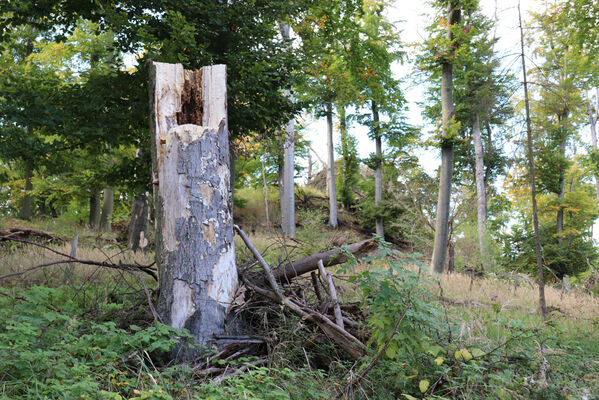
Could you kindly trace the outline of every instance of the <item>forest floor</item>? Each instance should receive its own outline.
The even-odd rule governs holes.
[[[542,323],[537,312],[538,288],[532,279],[487,275],[483,277],[457,272],[437,278],[426,276],[424,264],[409,255],[391,254],[382,249],[370,261],[333,269],[342,302],[359,304],[361,329],[369,339],[367,355],[355,362],[311,325],[265,301],[248,302],[248,311],[259,317],[252,326],[269,338],[267,363],[257,365],[251,357],[226,364],[226,368],[246,365],[244,372],[217,380],[192,366],[169,363],[165,355],[180,333],[154,322],[147,302],[156,285],[148,275],[87,265],[53,265],[3,279],[0,283],[0,399],[52,398],[161,399],[327,399],[339,398],[374,399],[477,399],[599,399],[599,299],[576,288],[567,291],[551,286],[546,288],[549,319]],[[302,214],[304,223],[294,240],[285,240],[259,226],[249,237],[272,265],[359,240],[365,236],[348,224],[336,231],[325,228],[319,215]],[[68,255],[74,233],[80,234],[77,259],[150,266],[154,255],[126,251],[116,242],[117,234],[100,235],[84,228],[2,219],[0,228],[28,227],[44,231],[66,239],[43,245]],[[61,259],[47,249],[13,242],[0,242],[0,276]],[[348,377],[355,376],[372,363],[372,370],[348,391]],[[409,304],[405,321],[393,329],[400,312],[393,304]],[[251,258],[241,242],[237,242],[238,263],[242,264]],[[384,348],[384,338],[390,338],[394,345]],[[389,275],[374,273],[389,268]],[[383,348],[382,357],[373,362]]]

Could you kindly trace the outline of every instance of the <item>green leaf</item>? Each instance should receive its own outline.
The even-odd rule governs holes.
[[[425,393],[428,389],[430,385],[430,384],[429,380],[424,379],[419,382],[419,388],[421,392],[421,393]]]
[[[408,394],[402,394],[402,397],[403,395],[406,399],[411,400],[418,400],[418,399]]]

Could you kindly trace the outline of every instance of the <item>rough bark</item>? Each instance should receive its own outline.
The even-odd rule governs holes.
[[[134,251],[145,250],[148,244],[147,236],[148,232],[149,214],[149,207],[148,194],[145,190],[141,190],[139,194],[134,197],[129,225],[128,228],[128,248]]]
[[[104,232],[111,232],[111,226],[113,210],[114,202],[114,190],[108,187],[104,189],[102,211],[100,221],[100,230]]]
[[[537,265],[539,293],[539,311],[542,319],[545,320],[546,316],[546,305],[544,289],[544,281],[543,264],[539,228],[538,213],[536,197],[535,167],[534,162],[532,138],[532,128],[530,114],[530,110],[526,69],[526,65],[524,53],[524,37],[521,16],[520,6],[518,5],[521,46],[521,58],[523,74],[523,81],[525,100],[526,121],[527,133],[527,156],[529,167],[529,171],[531,190],[531,196],[533,216],[533,224],[535,240],[535,249]]]
[[[21,206],[20,214],[20,218],[24,220],[30,220],[32,216],[33,199],[31,195],[31,191],[33,190],[32,180],[33,176],[33,165],[31,161],[27,160],[25,167],[25,190],[24,195]],[[27,127],[28,135],[32,135],[31,129]]]
[[[284,235],[291,237],[295,237],[295,208],[294,185],[294,174],[295,176],[294,159],[295,131],[295,119],[290,119],[285,128],[284,151],[284,155],[282,181],[282,195],[281,200],[282,222],[282,230]],[[290,28],[288,24],[281,24],[281,33],[284,40],[290,40]],[[284,94],[293,102],[293,94],[287,89]]]
[[[372,101],[373,128],[376,148],[375,152],[376,160],[376,167],[374,175],[375,177],[375,206],[379,206],[382,201],[382,183],[383,179],[382,158],[382,141],[379,123],[379,114],[376,102]],[[376,235],[384,238],[384,227],[382,218],[378,217],[376,220]]]
[[[473,126],[472,130],[473,134],[473,140],[475,152],[475,177],[477,196],[477,221],[479,244],[479,250],[482,263],[486,262],[488,258],[487,237],[487,203],[485,182],[484,175],[484,156],[483,152],[479,117],[478,113],[475,113],[473,119]]]
[[[101,208],[101,191],[93,188],[90,194],[90,208],[89,225],[91,229],[98,229],[100,224]]]
[[[226,116],[226,71],[224,65],[205,67],[197,71],[184,71],[180,64],[153,63],[151,70],[151,83],[153,168],[157,186],[156,207],[156,236],[157,252],[156,259],[159,270],[160,294],[157,308],[164,322],[176,328],[188,328],[198,344],[207,347],[218,347],[219,338],[236,333],[240,325],[228,315],[228,309],[234,298],[238,282],[235,260],[230,183],[230,155]],[[179,358],[185,358],[186,354],[178,354]]]
[[[453,65],[449,62],[442,63],[442,72],[441,93],[443,133],[444,139],[441,146],[441,160],[439,188],[437,207],[436,214],[435,235],[431,265],[431,270],[435,273],[442,273],[444,268],[448,242],[450,202],[453,167],[454,152],[452,139],[448,138],[450,126],[455,112],[453,102]],[[453,42],[453,35],[450,27],[459,22],[460,18],[460,11],[455,2],[451,2],[448,6],[448,20],[450,24],[447,29],[447,38]]]
[[[329,225],[334,228],[338,228],[338,213],[337,198],[335,176],[335,168],[334,149],[333,134],[332,105],[329,101],[326,106],[327,128],[327,139],[328,169],[327,182],[328,180],[329,210]]]

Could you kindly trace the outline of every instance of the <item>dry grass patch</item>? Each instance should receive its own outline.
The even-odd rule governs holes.
[[[120,276],[123,272],[96,266],[73,263],[74,264],[57,264],[34,270],[23,275],[19,275],[5,279],[0,285],[4,286],[57,285],[75,281],[100,282],[112,276]],[[12,243],[4,243],[0,249],[0,275],[22,271],[28,268],[66,259],[65,257],[38,246]],[[153,253],[133,252],[121,249],[116,246],[82,246],[77,249],[76,259],[100,262],[107,262],[115,264],[131,264],[148,265],[153,262]],[[61,253],[70,254],[71,250],[71,244],[47,246]]]
[[[516,288],[513,282],[492,278],[473,279],[468,275],[457,273],[445,274],[440,278],[445,297],[461,302],[465,305],[477,303],[489,305],[496,304],[503,310],[515,309],[535,313],[538,308],[538,287],[537,283],[520,281]],[[556,310],[569,317],[580,319],[593,319],[599,315],[599,298],[577,290],[572,290],[568,292],[549,286],[545,286],[545,293],[548,310]]]

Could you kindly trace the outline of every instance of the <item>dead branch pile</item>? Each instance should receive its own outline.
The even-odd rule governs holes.
[[[272,270],[268,264],[243,231],[236,225],[235,229],[262,268],[260,272],[245,270],[240,270],[240,278],[244,286],[262,298],[267,299],[299,317],[303,323],[314,323],[328,339],[347,352],[352,358],[356,359],[364,355],[366,351],[364,332],[360,329],[361,325],[356,319],[356,315],[361,316],[355,304],[344,305],[339,303],[334,282],[330,274],[325,270],[325,266],[330,266],[348,261],[350,257],[364,254],[376,246],[375,241],[369,240],[353,244],[344,249],[335,249],[313,255]],[[311,272],[311,280],[306,279],[300,280],[303,275]],[[347,311],[358,311],[356,314]],[[315,273],[319,270],[319,277]],[[314,296],[308,296],[308,292]]]

